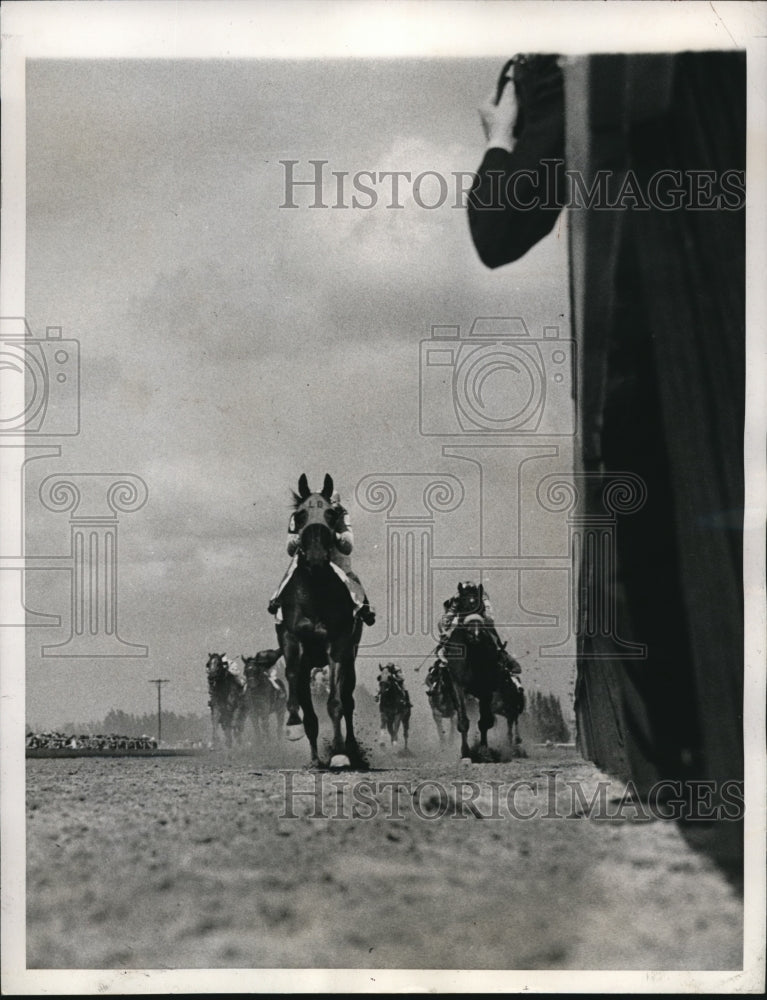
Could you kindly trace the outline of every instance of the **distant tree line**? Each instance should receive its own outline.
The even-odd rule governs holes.
[[[571,741],[570,729],[565,721],[560,700],[554,693],[545,694],[535,690],[526,693],[527,701],[526,713],[529,726],[535,738],[542,742],[566,743]]]
[[[78,735],[115,734],[132,737],[157,736],[157,714],[153,713],[137,715],[112,708],[102,720],[88,723],[68,721],[54,727],[64,733]],[[180,714],[170,711],[162,711],[162,742],[173,743],[184,741],[202,741],[207,738],[210,723],[209,717],[193,713]],[[33,730],[27,726],[27,734]]]

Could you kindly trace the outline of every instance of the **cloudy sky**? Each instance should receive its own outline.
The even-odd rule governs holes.
[[[68,514],[47,511],[38,500],[39,483],[53,473],[136,473],[150,489],[146,506],[119,519],[119,633],[124,640],[149,646],[147,659],[41,658],[40,646],[66,640],[70,629],[69,576],[61,572],[28,572],[27,606],[62,618],[61,629],[30,628],[27,649],[27,716],[35,726],[101,718],[110,707],[152,712],[156,693],[148,678],[168,677],[165,704],[174,711],[205,711],[204,661],[210,649],[245,654],[274,644],[266,604],[284,569],[289,493],[302,471],[316,487],[331,472],[350,510],[356,541],[355,564],[380,614],[361,665],[363,680],[387,651],[387,515],[362,508],[354,491],[366,477],[441,472],[455,476],[465,493],[457,509],[434,516],[434,552],[444,560],[433,580],[439,604],[458,579],[478,574],[449,568],[450,557],[486,553],[563,557],[567,551],[566,522],[536,504],[536,483],[547,473],[570,468],[568,438],[559,438],[546,458],[521,464],[513,449],[482,452],[479,464],[442,452],[460,439],[420,434],[419,403],[450,431],[451,397],[419,383],[420,344],[435,323],[469,329],[475,317],[522,316],[536,339],[551,325],[568,337],[565,223],[516,265],[489,273],[475,256],[452,174],[477,168],[484,147],[476,106],[494,86],[500,60],[112,60],[31,60],[27,66],[27,320],[38,338],[53,324],[81,343],[81,433],[62,441],[62,456],[28,464],[27,555],[65,555],[69,550]],[[522,603],[533,613],[560,615],[560,627],[526,629],[512,609],[513,581],[502,570],[485,574],[503,633],[522,662],[528,684],[568,695],[572,660],[542,660],[537,646],[566,639],[567,573],[546,570],[524,574]],[[353,175],[362,171],[437,171],[449,185],[444,206],[429,210],[415,202],[411,185],[403,181],[400,209],[391,208],[391,181],[375,183],[377,203],[369,208],[311,208],[312,190],[296,189],[297,210],[285,208],[285,159],[296,160],[296,178],[312,177],[311,160],[326,160],[323,197],[329,206],[338,201],[337,172],[345,172],[343,201],[350,205]],[[556,427],[568,426],[569,386],[546,398]],[[430,643],[415,635],[402,662],[407,674],[429,652]],[[434,176],[423,180],[421,202],[440,200]],[[502,398],[504,373],[489,378],[485,391]]]

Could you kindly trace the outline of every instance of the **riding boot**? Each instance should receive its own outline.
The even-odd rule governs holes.
[[[276,591],[270,600],[268,606],[268,614],[276,615],[281,603],[281,597],[283,590],[295,571],[298,563],[298,558],[294,555]]]
[[[365,600],[359,612],[359,617],[366,625],[371,626],[375,625],[376,617],[375,613],[369,604],[367,597],[365,597]]]
[[[369,603],[367,595],[357,574],[351,570],[347,570],[342,574],[357,609],[357,613],[362,621],[369,626],[372,626],[376,620],[375,612]]]

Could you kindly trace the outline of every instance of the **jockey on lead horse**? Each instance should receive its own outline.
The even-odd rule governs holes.
[[[352,570],[350,555],[353,550],[354,540],[347,510],[342,506],[339,491],[333,491],[331,501],[333,506],[338,515],[335,532],[334,547],[331,553],[331,563],[336,573],[349,590],[356,612],[364,623],[371,627],[375,622],[376,617],[359,578]],[[295,515],[291,515],[288,529],[287,552],[291,558],[291,562],[277,590],[269,602],[268,609],[269,613],[275,615],[277,625],[281,623],[282,617],[280,604],[282,592],[293,574],[297,565],[300,536],[296,530]]]

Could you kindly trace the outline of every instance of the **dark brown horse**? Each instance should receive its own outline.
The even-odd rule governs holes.
[[[393,749],[398,749],[398,738],[400,727],[402,728],[404,747],[404,752],[407,753],[411,704],[409,695],[404,686],[399,683],[389,664],[382,668],[379,663],[378,689],[377,698],[378,699],[382,738],[388,734]]]
[[[254,657],[242,657],[246,682],[246,699],[257,742],[269,740],[269,720],[272,715],[275,719],[278,737],[282,729],[286,710],[287,696],[282,680],[277,678],[272,682],[269,673],[282,655],[280,649],[259,651]]]
[[[459,584],[455,609],[460,622],[453,630],[445,647],[448,668],[455,696],[457,712],[457,726],[461,736],[461,759],[472,759],[467,737],[469,726],[466,702],[468,695],[476,698],[479,704],[480,753],[487,749],[487,732],[494,724],[494,715],[492,705],[494,694],[500,689],[502,680],[499,651],[487,624],[477,609],[482,608],[482,590],[473,583]]]
[[[499,688],[494,694],[492,702],[492,709],[495,714],[504,716],[507,721],[508,746],[513,747],[521,743],[518,726],[519,717],[525,709],[526,703],[524,688],[516,675],[521,672],[519,665],[504,648],[501,658],[501,672]]]
[[[212,739],[214,747],[218,740],[218,728],[222,729],[227,747],[231,747],[234,739],[239,740],[242,730],[247,707],[243,686],[229,670],[224,660],[225,654],[209,653],[206,667],[209,696],[208,705],[211,711]]]
[[[310,681],[312,669],[327,664],[329,689],[327,708],[333,727],[333,755],[330,762],[331,767],[349,767],[351,759],[360,759],[353,724],[356,650],[361,636],[362,623],[356,615],[353,600],[347,587],[330,562],[339,514],[331,502],[334,481],[326,474],[320,494],[310,492],[306,476],[301,475],[295,501],[294,525],[299,537],[297,564],[281,595],[283,621],[277,630],[280,647],[285,658],[288,687],[288,711],[287,730],[289,738],[295,738],[301,724],[310,744],[312,766],[319,766],[317,745],[318,721],[312,702]],[[345,737],[342,732],[341,720],[345,722]]]
[[[440,745],[444,747],[447,743],[453,741],[456,730],[456,722],[457,704],[449,672],[446,666],[441,666],[437,670],[434,682],[427,694],[429,704],[439,736]],[[445,733],[445,723],[448,727],[448,734]]]

